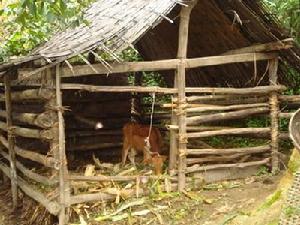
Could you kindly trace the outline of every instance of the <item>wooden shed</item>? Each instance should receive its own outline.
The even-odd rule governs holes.
[[[10,179],[14,206],[18,204],[18,188],[44,206],[51,214],[59,216],[59,224],[67,224],[69,205],[92,201],[115,200],[116,194],[99,191],[95,193],[75,194],[71,186],[76,181],[107,182],[137,182],[136,187],[125,192],[129,196],[148,194],[139,184],[142,179],[158,179],[170,183],[170,189],[182,191],[197,180],[213,181],[223,179],[232,179],[253,174],[263,165],[269,165],[274,173],[279,170],[279,139],[288,136],[279,132],[279,117],[289,117],[290,113],[280,113],[280,104],[286,101],[297,107],[299,96],[284,96],[282,93],[290,83],[286,73],[286,65],[300,72],[300,52],[286,32],[278,26],[273,16],[267,12],[260,1],[244,0],[211,0],[207,1],[187,0],[98,0],[86,12],[87,24],[58,33],[27,56],[0,64],[0,73],[4,81],[1,91],[0,129],[1,155],[0,169]],[[162,95],[169,96],[170,101],[164,104],[155,104],[154,117],[165,135],[168,158],[168,170],[163,176],[146,175],[124,176],[86,176],[74,172],[79,161],[84,162],[100,151],[114,163],[118,162],[122,146],[122,126],[133,117],[133,93]],[[244,136],[264,138],[269,141],[262,145],[240,147],[214,148],[204,142],[205,137]],[[140,76],[149,71],[159,72],[166,82],[166,87],[152,87],[140,85]],[[238,127],[231,121],[246,119],[255,115],[268,116],[271,122],[264,127]],[[129,48],[137,50],[144,61],[126,62],[120,58],[120,53]],[[37,182],[46,185],[51,190],[57,190],[58,195],[50,198],[45,191],[33,187]],[[136,77],[135,85],[129,84],[128,75]],[[94,127],[100,121],[105,127],[98,130]],[[151,104],[139,104],[140,108],[151,108]],[[142,119],[149,122],[150,115],[146,113]],[[160,118],[165,118],[166,127],[160,124]],[[77,152],[90,152],[89,156]],[[70,160],[76,161],[71,165]]]

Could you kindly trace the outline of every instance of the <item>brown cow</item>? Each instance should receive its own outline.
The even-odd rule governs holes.
[[[130,161],[134,164],[134,155],[135,155],[134,151],[143,153],[143,163],[152,162],[152,156],[151,152],[158,154],[158,156],[161,151],[162,143],[162,139],[160,131],[156,128],[152,126],[151,133],[149,138],[150,148],[150,152],[147,148],[146,143],[146,139],[148,136],[150,127],[146,125],[142,125],[134,122],[130,122],[126,124],[125,124],[123,128],[123,139],[122,160],[122,164],[125,165],[128,155],[130,149],[131,151],[131,157],[129,157]]]

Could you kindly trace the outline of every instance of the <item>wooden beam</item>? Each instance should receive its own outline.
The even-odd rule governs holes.
[[[291,48],[293,47],[295,42],[294,42],[293,38],[288,38],[283,40],[272,42],[262,44],[258,44],[247,47],[242,48],[228,51],[222,54],[223,55],[241,54],[246,53],[264,52],[277,51]]]
[[[247,53],[245,54],[241,54],[221,56],[214,56],[195,58],[179,60],[180,59],[171,59],[154,61],[144,62],[135,62],[113,63],[110,65],[112,66],[111,71],[112,74],[145,71],[156,71],[171,70],[175,70],[180,62],[184,64],[187,69],[209,66],[221,65],[225,64],[236,63],[251,62],[255,61],[268,60],[277,57],[277,54],[273,53]],[[109,71],[101,64],[93,64],[93,67],[97,70],[97,74],[89,65],[77,65],[73,66],[74,74],[68,66],[61,68],[61,77],[69,77],[86,76],[98,74],[107,75]],[[19,79],[24,79],[21,77],[28,77],[35,69],[18,69]]]
[[[16,161],[16,157],[14,145],[15,145],[14,134],[12,131],[12,101],[11,90],[10,77],[11,76],[7,75],[4,77],[5,91],[5,106],[7,115],[6,116],[6,124],[2,123],[2,127],[6,129],[8,134],[8,140],[9,160],[10,164],[11,182],[12,197],[13,203],[13,207],[14,211],[17,207],[18,203],[18,191],[17,176]]]

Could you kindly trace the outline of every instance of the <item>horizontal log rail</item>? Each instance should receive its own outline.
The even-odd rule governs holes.
[[[268,145],[263,145],[265,146],[251,147],[238,148],[222,149],[187,149],[187,155],[193,155],[197,156],[202,155],[218,155],[237,154],[249,154],[262,153],[266,152],[271,151],[271,147]]]
[[[205,171],[218,169],[233,168],[243,168],[252,166],[256,166],[265,165],[269,163],[270,162],[270,158],[267,158],[262,160],[249,162],[239,163],[223,164],[209,165],[205,166],[201,166],[198,164],[192,165],[194,166],[188,167],[186,169],[186,173],[200,172]]]
[[[210,163],[214,162],[215,163],[217,162],[222,163],[230,161],[236,160],[241,157],[245,155],[246,154],[233,154],[233,155],[215,156],[211,156],[200,158],[187,158],[187,165],[196,164],[201,164]]]
[[[259,103],[257,104],[246,104],[234,105],[226,106],[212,105],[208,105],[204,104],[201,106],[189,108],[186,109],[187,114],[188,113],[200,113],[210,111],[225,111],[241,109],[245,109],[263,107],[269,107],[269,104],[265,103]]]
[[[50,99],[54,97],[54,93],[53,90],[43,88],[41,89],[30,89],[22,91],[16,91],[11,93],[11,95],[12,101],[18,102],[17,101],[36,100],[45,101]],[[4,101],[5,99],[5,98],[4,94],[0,94],[0,101]]]
[[[268,60],[277,57],[277,54],[273,53],[246,53],[244,54],[240,54],[221,56],[213,56],[196,58],[188,59],[170,59],[154,61],[142,62],[132,62],[116,63],[112,63],[110,71],[108,71],[106,67],[101,64],[92,64],[93,68],[89,65],[75,65],[72,70],[67,66],[62,68],[61,73],[62,77],[71,77],[92,75],[99,74],[103,74],[107,75],[109,73],[115,74],[119,73],[123,73],[145,71],[156,71],[171,70],[175,70],[180,63],[184,63],[186,68],[195,68],[209,66],[228,64],[235,63],[250,62],[264,60]],[[23,80],[30,77],[35,73],[40,73],[41,69],[18,69],[19,79]]]
[[[55,168],[57,165],[56,161],[54,158],[35,152],[28,150],[23,149],[15,145],[14,148],[15,151],[17,155],[23,158],[31,160],[31,161],[39,163],[49,168]],[[4,136],[0,135],[0,141],[2,145],[8,149],[8,141]]]
[[[12,133],[19,136],[29,138],[33,138],[45,140],[49,140],[53,139],[54,135],[52,130],[51,129],[47,130],[43,130],[28,128],[24,128],[16,126],[12,126],[14,127],[11,127]],[[7,124],[3,122],[0,122],[0,129],[6,132],[8,131],[7,126]]]
[[[290,119],[293,115],[293,113],[279,113],[279,117],[282,118]]]
[[[195,87],[188,87],[185,89],[186,93],[206,93],[235,95],[265,95],[275,91],[280,92],[286,90],[286,87],[282,85],[276,85],[272,86],[259,86],[251,88],[223,88]],[[189,102],[189,97],[187,99]]]
[[[238,49],[231,50],[224,53],[221,55],[227,55],[238,54],[247,53],[260,52],[277,51],[285,49],[288,49],[293,47],[295,42],[294,42],[293,38],[289,38],[282,40],[268,43],[260,44],[258,44],[242,48]]]
[[[200,138],[216,136],[231,135],[239,135],[256,134],[254,135],[266,134],[264,135],[270,134],[271,130],[270,128],[233,128],[231,129],[225,129],[213,131],[194,132],[188,133],[187,132],[187,137],[190,138]]]
[[[259,108],[253,108],[235,111],[230,112],[226,112],[211,114],[207,115],[195,116],[189,117],[186,119],[187,125],[193,125],[201,123],[204,123],[222,121],[229,120],[238,119],[250,116],[257,114],[261,114],[269,112],[269,108],[265,107],[261,107]]]
[[[30,113],[13,113],[12,116],[13,120],[31,125],[33,125],[42,128],[46,128],[44,129],[50,128],[54,126],[57,119],[54,112],[52,112],[48,111],[50,112],[45,112],[40,114]],[[6,118],[7,114],[6,111],[2,110],[0,110],[0,117],[5,118]]]
[[[138,180],[136,179],[143,180],[150,180],[148,179],[155,180],[161,180],[168,179],[172,181],[177,181],[177,179],[176,177],[164,176],[105,176],[101,175],[93,176],[86,176],[74,175],[70,175],[69,178],[70,181],[77,181],[96,182],[110,182],[108,181],[115,182],[134,181]]]
[[[177,93],[177,89],[173,88],[150,87],[134,86],[98,86],[79,84],[68,84],[64,83],[63,85],[62,83],[62,89],[65,90],[80,90],[92,92],[122,92],[120,93],[127,92],[146,93],[155,93],[172,94]]]
[[[17,182],[18,185],[23,192],[30,197],[42,205],[53,215],[58,215],[59,211],[60,211],[60,207],[58,203],[54,201],[50,201],[45,195],[40,192],[36,190],[32,187],[25,181],[22,178],[18,177]],[[11,178],[10,170],[9,167],[4,164],[0,162],[0,168],[2,171],[7,177]]]
[[[55,185],[59,182],[58,181],[57,179],[51,179],[47,177],[40,175],[39,174],[34,172],[27,168],[21,163],[18,161],[16,161],[16,166],[18,170],[22,172],[25,176],[34,181],[40,183],[44,185],[51,186]],[[0,149],[0,153],[3,157],[4,158],[9,161],[10,158],[8,154],[4,151]]]
[[[300,104],[300,95],[281,95],[280,94],[279,99],[282,103],[291,103],[291,104],[293,103],[298,104],[296,103]]]

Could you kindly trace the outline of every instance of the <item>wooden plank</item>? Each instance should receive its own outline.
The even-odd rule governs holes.
[[[11,182],[12,200],[13,204],[13,208],[14,210],[17,208],[18,204],[18,191],[17,176],[16,161],[16,157],[14,145],[15,145],[14,134],[12,131],[12,104],[11,87],[9,74],[4,77],[5,91],[5,98],[6,118],[6,124],[2,123],[2,127],[6,129],[8,134],[8,143],[9,157],[8,159],[10,163]]]

